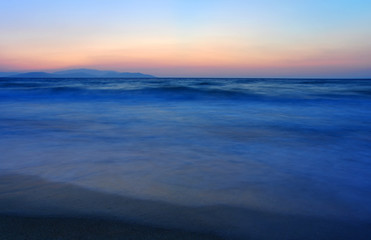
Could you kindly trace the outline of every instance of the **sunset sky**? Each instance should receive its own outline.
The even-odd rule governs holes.
[[[41,0],[0,0],[0,71],[51,71],[70,68],[90,68],[145,73],[166,77],[176,76],[193,77],[371,77],[371,0],[365,0],[65,0],[61,1]]]

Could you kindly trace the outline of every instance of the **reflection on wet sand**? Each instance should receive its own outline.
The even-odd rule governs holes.
[[[81,236],[93,239],[218,239],[212,235],[216,235],[228,239],[369,239],[371,235],[370,223],[360,222],[344,222],[327,219],[294,215],[286,215],[225,206],[208,206],[198,207],[180,206],[162,202],[136,199],[94,191],[69,184],[52,182],[47,181],[38,177],[12,174],[0,175],[0,237],[8,239],[24,239],[24,235],[31,239],[43,239],[53,237],[60,239],[75,239]]]
[[[220,238],[210,235],[189,232],[185,231],[157,228],[134,224],[124,223],[119,221],[96,219],[87,218],[49,217],[36,217],[4,216],[0,216],[0,239],[25,240],[23,239],[32,240],[48,239],[69,240],[83,239],[98,240],[102,239],[117,240],[161,240],[166,239],[189,240],[216,240]]]

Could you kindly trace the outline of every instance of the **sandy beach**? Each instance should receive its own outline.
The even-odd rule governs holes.
[[[213,240],[222,239],[215,236],[171,229],[165,229],[126,223],[118,221],[97,219],[81,218],[53,217],[36,217],[14,216],[0,216],[0,238],[4,240],[31,240],[50,239],[67,240],[86,239],[97,240],[104,239],[147,240],[173,239],[186,240]]]
[[[371,235],[371,229],[369,224],[362,222],[346,222],[303,216],[294,216],[221,206],[207,206],[201,207],[179,206],[167,203],[128,198],[110,194],[96,192],[69,184],[49,182],[37,177],[8,174],[0,176],[0,239],[7,239],[167,239],[366,239]]]

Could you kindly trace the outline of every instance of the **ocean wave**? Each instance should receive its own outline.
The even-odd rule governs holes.
[[[153,87],[145,88],[140,90],[141,92],[154,93],[175,94],[185,94],[198,96],[202,95],[217,96],[239,97],[248,95],[249,94],[245,91],[246,92],[241,91],[228,89],[208,88],[200,88],[184,86],[178,86],[174,85],[176,86],[171,86]]]
[[[50,97],[55,98],[73,95],[75,97],[110,98],[114,99],[127,98],[148,98],[182,100],[195,100],[210,99],[214,100],[221,99],[239,100],[296,101],[308,101],[322,99],[336,100],[340,98],[368,98],[371,94],[371,81],[364,80],[351,82],[340,80],[303,80],[299,79],[293,80],[276,79],[278,80],[244,79],[167,79],[145,80],[119,79],[121,80],[107,79],[56,79],[44,80],[25,79],[21,80],[8,80],[0,81],[0,97],[13,96],[20,96],[28,98],[44,98]],[[328,87],[325,83],[331,83]]]
[[[6,82],[4,83],[0,83],[0,88],[30,88],[41,87],[45,84],[39,83],[33,83],[23,82],[19,83],[15,82]]]
[[[33,96],[41,95],[39,96],[53,95],[54,97],[73,94],[78,95],[102,97],[109,97],[111,96],[116,98],[125,97],[135,97],[133,96],[142,97],[172,98],[176,99],[183,98],[191,99],[208,98],[240,98],[256,96],[258,94],[249,93],[246,91],[242,91],[226,89],[201,88],[171,85],[153,87],[149,86],[138,87],[126,89],[127,88],[104,88],[100,87],[70,86],[57,86],[29,85],[21,85],[16,85],[19,89],[0,88],[0,92],[4,95],[5,91],[9,94],[18,95],[26,95]]]

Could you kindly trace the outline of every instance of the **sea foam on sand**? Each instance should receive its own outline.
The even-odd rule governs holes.
[[[218,239],[218,237],[229,239],[366,239],[371,235],[371,229],[366,223],[358,222],[349,223],[327,219],[302,216],[285,215],[225,206],[208,206],[198,207],[180,206],[162,202],[134,199],[111,194],[97,192],[69,184],[49,182],[37,177],[12,174],[0,175],[0,238],[5,239],[94,239]]]

